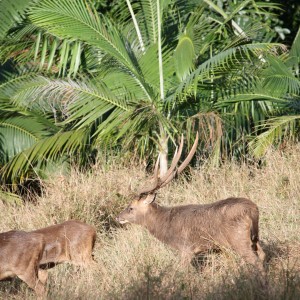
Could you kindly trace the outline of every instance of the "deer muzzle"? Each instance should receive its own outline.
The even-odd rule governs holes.
[[[117,216],[116,219],[116,221],[120,223],[120,224],[124,224],[129,222],[127,220],[122,218],[119,216]]]

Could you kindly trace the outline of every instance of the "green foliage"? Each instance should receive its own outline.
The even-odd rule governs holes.
[[[67,161],[74,156],[79,164],[85,164],[95,152],[110,149],[122,149],[122,153],[129,151],[141,159],[149,159],[159,152],[166,152],[164,137],[169,138],[170,152],[178,136],[184,132],[190,142],[198,130],[202,139],[199,148],[199,155],[210,156],[215,163],[227,155],[243,155],[247,153],[246,141],[264,131],[261,125],[272,116],[282,114],[299,93],[298,66],[299,42],[297,37],[289,54],[282,44],[269,42],[276,35],[269,28],[278,6],[273,3],[263,3],[252,1],[193,1],[171,0],[160,2],[152,0],[116,1],[108,5],[99,1],[67,0],[41,0],[36,3],[30,2],[7,15],[7,25],[17,15],[23,16],[20,25],[7,30],[3,27],[5,39],[0,47],[0,61],[5,62],[13,58],[19,71],[18,75],[7,79],[0,87],[0,95],[5,108],[0,116],[2,162],[2,177],[4,182],[17,182],[39,173],[52,163],[62,157]],[[9,141],[8,136],[14,136],[14,141]]]
[[[0,17],[1,21],[0,26],[0,38],[4,38],[8,31],[13,27],[17,25],[17,23],[22,21],[22,16],[23,18],[24,13],[28,7],[36,2],[35,0],[17,0],[13,1],[7,0],[1,0],[0,3]]]

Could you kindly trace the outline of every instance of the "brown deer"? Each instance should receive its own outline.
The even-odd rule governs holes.
[[[45,246],[43,235],[36,233],[30,233],[22,231],[7,231],[9,232],[0,233],[0,280],[17,276],[36,292],[37,296],[42,297],[45,292],[45,285],[47,278],[47,271],[39,269],[39,265]]]
[[[188,205],[169,207],[165,207],[160,205],[155,202],[157,191],[168,184],[174,177],[181,173],[191,160],[196,150],[198,141],[198,133],[195,141],[189,154],[178,168],[177,165],[181,155],[183,146],[183,136],[178,150],[175,154],[170,167],[167,172],[162,178],[158,178],[158,159],[155,166],[153,183],[145,186],[133,197],[133,201],[118,215],[117,220],[122,224],[128,222],[141,225],[149,230],[149,232],[161,241],[180,251],[184,260],[188,259],[190,262],[195,255],[204,253],[210,250],[219,250],[225,247],[231,249],[241,256],[247,262],[256,266],[263,272],[263,263],[265,255],[259,243],[259,235],[258,228],[259,214],[258,207],[251,200],[243,198],[230,198],[209,204],[201,205],[192,204]]]
[[[41,234],[45,241],[45,246],[42,257],[39,264],[43,267],[52,267],[57,264],[64,262],[70,262],[76,265],[84,266],[93,262],[92,253],[96,238],[96,231],[94,227],[83,222],[75,220],[70,220],[62,223],[54,225],[33,231],[33,233]]]

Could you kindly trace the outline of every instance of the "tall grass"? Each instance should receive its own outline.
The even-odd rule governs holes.
[[[44,194],[38,198],[36,203],[26,203],[21,206],[13,206],[0,202],[0,231],[15,229],[30,230],[72,219],[79,219],[96,226],[98,235],[94,253],[97,264],[90,269],[81,269],[64,263],[49,271],[48,290],[48,299],[300,299],[300,169],[299,160],[300,146],[296,146],[283,153],[270,151],[262,167],[228,163],[219,168],[204,167],[198,170],[192,170],[188,180],[183,178],[173,182],[159,192],[157,201],[164,205],[172,205],[192,203],[207,203],[231,196],[250,197],[260,208],[260,235],[263,247],[267,255],[267,285],[263,285],[260,276],[248,266],[241,264],[238,257],[229,251],[217,254],[213,253],[208,254],[203,268],[183,265],[178,254],[154,238],[141,227],[133,225],[122,227],[115,222],[115,217],[127,203],[129,180],[135,188],[146,181],[146,175],[141,168],[134,166],[128,167],[116,164],[104,165],[99,164],[89,172],[84,174],[73,169],[69,175],[57,174],[44,183]],[[0,283],[0,299],[34,299],[34,294],[25,284],[18,280]]]

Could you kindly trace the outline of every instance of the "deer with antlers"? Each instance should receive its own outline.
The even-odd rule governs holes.
[[[184,260],[191,261],[195,255],[201,254],[211,250],[219,250],[225,247],[233,250],[247,262],[257,267],[263,272],[263,263],[265,256],[264,252],[259,243],[259,232],[258,228],[259,214],[258,207],[251,200],[244,198],[230,198],[209,204],[201,205],[194,204],[170,207],[165,207],[160,205],[155,202],[157,191],[168,184],[173,179],[184,170],[191,160],[196,150],[198,141],[198,132],[195,141],[188,155],[178,168],[177,165],[182,153],[183,145],[183,136],[179,148],[175,153],[170,167],[164,176],[160,178],[158,176],[158,159],[155,166],[153,183],[142,188],[134,197],[132,202],[117,216],[117,221],[123,224],[128,222],[141,225],[159,240],[180,251]]]

